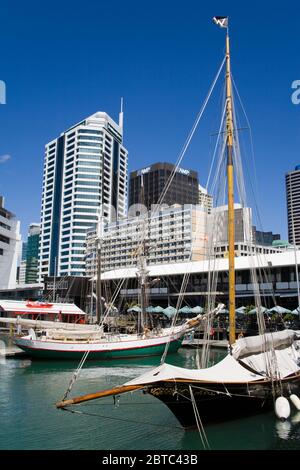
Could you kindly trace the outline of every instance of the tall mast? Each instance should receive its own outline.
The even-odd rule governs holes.
[[[226,133],[227,155],[227,174],[228,196],[228,233],[229,255],[229,333],[230,331],[229,338],[230,345],[234,343],[236,338],[235,325],[235,246],[234,248],[235,243],[234,198],[234,183],[233,160],[233,134],[234,130],[233,125],[232,89],[230,62],[230,45],[228,28],[227,26],[226,43]]]
[[[97,269],[96,292],[96,312],[97,324],[101,324],[100,323],[102,319],[102,291],[101,272],[102,268],[101,267],[101,260],[102,252],[101,254],[102,232],[102,216],[100,216],[98,221],[97,228],[96,244],[97,254]]]

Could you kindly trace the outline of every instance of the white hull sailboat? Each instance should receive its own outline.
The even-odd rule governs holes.
[[[169,348],[169,352],[176,352],[181,345],[184,336],[190,328],[185,325],[174,327],[166,328],[158,332],[148,332],[142,335],[134,334],[113,334],[97,332],[93,331],[84,333],[76,331],[64,330],[58,331],[48,330],[36,333],[32,328],[27,336],[15,337],[14,341],[16,345],[27,353],[31,357],[42,359],[69,359],[74,360],[81,359],[84,353],[88,353],[88,359],[108,359],[154,355],[160,355],[165,351],[166,344],[170,344]]]

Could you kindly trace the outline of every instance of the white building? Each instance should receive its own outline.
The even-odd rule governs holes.
[[[158,212],[147,212],[139,217],[133,217],[104,225],[101,243],[101,265],[102,271],[106,271],[128,267],[135,266],[137,262],[137,257],[141,247],[141,241],[145,239],[145,248],[147,255],[147,264],[152,265],[205,259],[207,239],[206,234],[207,213],[201,207],[193,205],[175,205],[168,208],[163,208]],[[92,276],[96,273],[97,257],[95,240],[96,236],[95,230],[88,233],[87,241],[86,276]]]
[[[23,285],[26,283],[26,271],[27,263],[26,258],[25,260],[21,260],[19,268],[19,273],[18,284]]]
[[[16,286],[16,280],[18,256],[20,251],[21,238],[20,231],[20,223],[11,212],[4,208],[4,198],[0,196],[0,289],[13,288]]]
[[[207,190],[199,184],[198,191],[199,189],[199,202],[198,200],[199,205],[205,208],[208,212],[210,214],[213,206],[213,197],[210,195],[209,195]]]
[[[253,237],[252,210],[248,207],[242,207],[240,203],[235,203],[234,206],[235,230],[235,256],[248,256],[252,253],[257,253],[266,254],[277,253],[283,251],[281,247],[265,246],[255,243]],[[218,206],[220,207],[213,208],[208,218],[208,233],[212,233],[213,251],[214,255],[218,258],[223,258],[228,256],[229,247],[228,242],[228,210],[227,206]]]
[[[122,144],[123,140],[123,116],[121,112],[119,126],[105,112],[97,112],[64,132],[60,137],[46,144],[41,213],[40,253],[39,258],[39,281],[46,275],[70,275],[79,276],[85,274],[85,247],[86,231],[95,225],[99,218],[99,210],[101,204],[104,218],[107,222],[125,216],[127,201],[127,151]]]
[[[101,251],[101,271],[110,271],[135,266],[141,249],[141,243],[144,239],[148,266],[155,265],[179,263],[190,261],[198,261],[213,258],[226,258],[228,254],[228,244],[227,223],[228,213],[227,206],[222,206],[212,209],[211,214],[207,213],[207,207],[192,205],[174,205],[168,208],[161,208],[159,212],[146,212],[138,217],[132,217],[103,225],[100,247]],[[252,214],[250,208],[244,208],[239,204],[235,204],[235,248],[236,256],[247,256],[251,253],[258,253],[267,254],[281,252],[281,248],[254,245],[252,238]],[[86,248],[86,275],[90,277],[96,274],[97,268],[97,230],[93,229],[87,233]]]

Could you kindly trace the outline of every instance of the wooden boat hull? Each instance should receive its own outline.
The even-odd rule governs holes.
[[[274,402],[272,390],[272,384],[270,380],[260,381],[248,384],[242,383],[223,384],[219,383],[207,383],[192,381],[177,381],[172,382],[166,381],[147,386],[146,392],[162,401],[173,413],[184,428],[191,428],[196,426],[196,421],[189,387],[191,386],[193,394],[202,423],[220,422],[260,413],[274,407]],[[300,374],[294,374],[294,375],[282,380],[283,395],[288,397],[293,393],[300,394]],[[280,395],[280,391],[278,389],[276,397]]]
[[[155,341],[145,340],[126,342],[127,344],[121,342],[108,344],[110,343],[97,344],[93,343],[87,344],[64,344],[64,343],[27,340],[23,338],[15,339],[15,344],[20,348],[25,351],[28,356],[39,359],[58,360],[76,360],[81,359],[84,353],[88,350],[89,354],[87,360],[99,360],[148,356],[155,355],[161,355],[164,351],[167,342],[165,338]],[[182,338],[176,338],[170,342],[168,352],[172,353],[177,352],[182,342]]]

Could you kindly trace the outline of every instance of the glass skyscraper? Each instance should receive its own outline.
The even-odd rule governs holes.
[[[64,132],[56,139],[47,144],[45,154],[41,214],[41,225],[39,263],[39,279],[42,280],[45,275],[74,276],[80,276],[85,274],[85,240],[87,230],[95,226],[99,219],[100,207],[105,221],[109,222],[125,216],[127,200],[127,151],[123,145],[122,114],[118,125],[105,112],[97,112]]]
[[[294,171],[288,172],[285,177],[286,183],[286,195],[287,205],[288,227],[288,239],[290,243],[295,245],[300,246],[300,165],[296,166]]]

